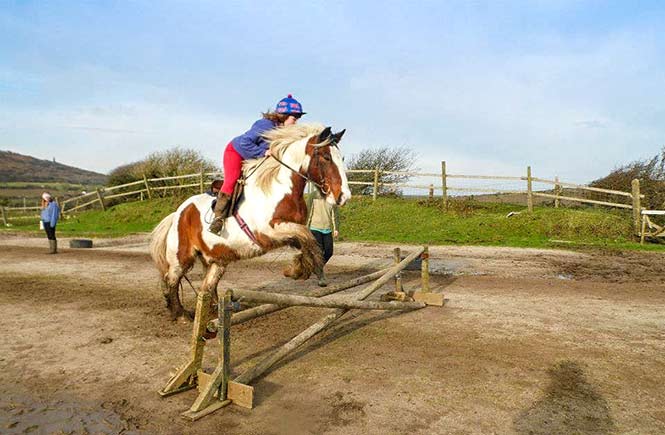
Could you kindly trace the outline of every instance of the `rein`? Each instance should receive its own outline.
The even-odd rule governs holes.
[[[323,184],[315,181],[310,177],[301,173],[301,172],[296,170],[275,156],[271,154],[271,156],[278,162],[305,180],[315,185],[321,192],[325,196],[330,193],[330,189],[325,190]],[[318,149],[324,146],[333,146],[337,147],[337,143],[333,139],[329,144],[323,145],[313,145],[314,149],[314,154],[313,158],[317,158]]]

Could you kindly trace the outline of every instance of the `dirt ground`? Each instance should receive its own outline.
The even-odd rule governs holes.
[[[0,433],[189,433],[270,434],[502,433],[533,434],[570,433],[665,433],[665,263],[663,254],[583,252],[507,248],[431,247],[434,290],[445,294],[447,304],[404,314],[354,311],[254,383],[256,408],[249,410],[231,406],[192,424],[178,415],[189,407],[197,394],[193,390],[163,399],[158,394],[173,368],[185,362],[192,325],[169,321],[144,237],[95,241],[97,248],[85,250],[62,249],[58,256],[45,255],[46,240],[1,236],[0,251]],[[232,371],[238,374],[328,312],[311,308],[291,308],[233,328]],[[279,274],[293,252],[284,250],[230,266],[221,286],[299,293],[315,287],[315,281],[293,282]],[[339,243],[327,271],[334,284],[390,265],[393,245]],[[405,287],[418,287],[418,272],[405,272]],[[211,343],[205,366],[212,367],[216,347]],[[191,306],[193,291],[185,290],[186,302]],[[200,280],[199,269],[192,276]]]

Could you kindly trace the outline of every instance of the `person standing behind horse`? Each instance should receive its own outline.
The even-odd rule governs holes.
[[[317,242],[323,254],[324,264],[326,264],[333,254],[333,239],[338,238],[339,220],[338,207],[329,203],[322,195],[318,188],[312,189],[307,201],[308,213],[307,225]],[[325,287],[328,283],[325,274],[322,269],[318,282],[319,286]]]
[[[290,94],[277,103],[275,111],[262,114],[262,118],[256,121],[247,132],[233,139],[226,147],[223,158],[224,182],[218,195],[214,210],[215,217],[209,228],[210,232],[218,234],[223,230],[226,218],[231,214],[230,206],[231,198],[235,185],[241,174],[243,160],[270,156],[269,145],[262,135],[267,131],[276,127],[296,124],[299,118],[306,113],[302,111],[302,105]]]
[[[57,254],[57,240],[55,235],[56,227],[60,214],[60,207],[54,199],[47,191],[42,194],[41,209],[42,207],[41,216],[41,220],[49,242],[49,254]]]

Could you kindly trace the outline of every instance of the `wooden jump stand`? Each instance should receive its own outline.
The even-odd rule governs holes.
[[[253,408],[253,388],[249,384],[308,340],[326,328],[351,309],[404,310],[420,309],[428,305],[443,306],[443,295],[429,292],[429,259],[427,246],[418,249],[402,260],[397,247],[394,266],[343,283],[310,291],[303,296],[239,290],[226,290],[219,301],[218,318],[208,322],[211,296],[209,291],[198,292],[195,317],[190,347],[190,356],[185,365],[179,368],[159,394],[164,397],[198,387],[199,394],[189,410],[181,414],[184,418],[194,421],[232,403],[247,408]],[[283,309],[290,306],[306,306],[336,308],[331,312],[235,379],[230,379],[230,326]],[[422,260],[421,267],[422,288],[419,292],[404,293],[401,281],[401,271],[419,256]],[[216,332],[220,345],[217,366],[210,375],[202,371],[202,364],[206,332]],[[394,280],[396,290],[390,297],[391,301],[363,301],[390,280]],[[231,315],[239,299],[265,304]],[[331,294],[366,283],[375,281],[355,294],[333,297],[323,297]]]

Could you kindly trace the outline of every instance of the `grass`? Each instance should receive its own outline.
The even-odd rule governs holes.
[[[630,213],[625,211],[610,211],[599,208],[556,208],[543,206],[535,207],[533,214],[527,214],[524,206],[508,204],[478,202],[470,200],[453,200],[448,212],[443,212],[439,205],[428,204],[426,200],[406,198],[379,198],[375,203],[369,198],[355,198],[341,209],[341,240],[440,245],[473,245],[527,247],[597,247],[615,249],[633,249],[665,251],[665,244],[649,244],[642,246],[632,237],[632,222]],[[66,219],[58,224],[58,234],[64,237],[116,237],[133,233],[148,232],[165,216],[176,208],[184,198],[172,197],[140,202],[123,203],[105,210],[91,210]],[[12,229],[18,231],[35,231],[35,221],[23,221],[15,220]],[[506,216],[511,212],[520,212],[510,217]]]

